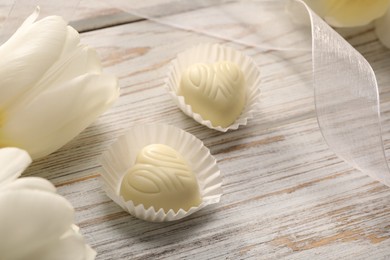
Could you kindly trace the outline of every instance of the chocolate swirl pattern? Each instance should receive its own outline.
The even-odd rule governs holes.
[[[142,204],[147,208],[152,206],[156,209],[162,208],[166,210],[172,209],[177,210],[181,208],[187,210],[193,206],[199,205],[201,201],[198,184],[196,179],[184,159],[173,149],[165,145],[159,144],[153,144],[143,148],[137,157],[135,166],[125,175],[122,181],[120,192],[124,199],[133,201],[134,204]]]
[[[195,65],[189,70],[188,74],[188,81],[193,88],[198,90],[203,96],[211,100],[216,102],[218,94],[222,95],[226,100],[233,97],[235,93],[235,89],[239,88],[243,82],[243,77],[242,73],[238,67],[234,63],[223,61],[211,65],[200,63]]]
[[[242,111],[245,105],[245,81],[243,73],[237,65],[231,62],[225,61],[221,61],[213,64],[198,63],[191,66],[184,72],[181,81],[179,92],[180,95],[184,96],[186,103],[191,106],[192,110],[202,116],[203,119],[211,121],[213,125],[225,127],[233,123]]]
[[[160,149],[165,146],[158,144],[152,146],[148,146],[141,150],[137,157],[137,162],[140,163],[152,165],[156,167],[167,167],[179,172],[184,172],[182,171],[188,172],[189,168],[184,160],[176,151],[171,148]]]
[[[127,177],[124,181],[126,182],[127,188],[131,188],[141,193],[155,194],[163,192],[179,192],[186,189],[186,181],[192,181],[192,177],[188,175],[189,171],[178,171],[173,168],[167,169],[155,167],[151,165],[145,164],[137,164],[131,171],[132,174]]]
[[[216,77],[215,82],[218,87],[216,89],[220,91],[227,99],[234,96],[235,92],[234,90],[241,87],[243,83],[244,79],[243,75],[241,71],[236,64],[229,62],[221,62],[213,64]]]

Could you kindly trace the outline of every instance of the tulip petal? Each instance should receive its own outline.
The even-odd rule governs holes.
[[[108,108],[119,95],[119,90],[117,84],[117,80],[114,76],[102,74],[94,74],[88,73],[68,81],[54,88],[50,88],[30,102],[31,103],[15,107],[7,123],[2,130],[4,140],[11,139],[18,140],[18,144],[29,152],[33,159],[41,157],[51,153],[58,149],[77,135],[97,118],[102,113]]]
[[[0,192],[7,190],[11,190],[12,189],[17,190],[25,189],[40,190],[49,192],[53,193],[57,192],[55,187],[52,183],[45,179],[37,177],[23,177],[25,178],[20,178],[4,186]]]
[[[376,21],[376,33],[380,41],[388,48],[390,48],[390,8],[389,8],[385,16],[384,16]]]
[[[76,231],[71,227],[62,237],[58,239],[53,241],[49,244],[43,249],[30,256],[32,259],[49,260],[55,259],[58,260],[79,260],[94,259],[96,254],[90,247],[86,245],[84,240],[82,236]]]
[[[63,50],[60,56],[61,58],[65,57],[71,53],[74,52],[75,49],[79,47],[80,43],[80,38],[79,34],[75,29],[70,26],[67,26],[66,40],[65,41]]]
[[[81,46],[73,49],[73,51],[67,50],[69,51],[64,52],[64,57],[61,57],[47,72],[44,78],[38,83],[36,88],[42,91],[48,88],[55,88],[63,83],[86,73],[92,73],[101,74],[101,66],[100,61],[95,50],[91,48],[85,46]]]
[[[80,43],[79,34],[72,28],[68,26],[62,18],[55,16],[50,16],[34,23],[38,12],[33,13],[5,44],[0,47],[0,55],[4,57],[0,62],[0,147],[12,146],[26,149],[34,159],[44,156],[55,151],[73,138],[109,107],[119,94],[116,77],[101,75],[101,66],[99,58],[94,50]]]
[[[72,207],[69,202],[59,195],[39,190],[8,190],[0,192],[0,250],[2,259],[31,259],[30,254],[42,248],[51,241],[56,239],[66,232],[72,224],[74,212]]]
[[[85,260],[91,260],[95,259],[96,255],[96,251],[92,249],[92,248],[87,245],[86,244]],[[71,230],[76,233],[80,233],[80,228],[78,226],[74,225],[72,225]]]
[[[0,48],[0,89],[1,93],[0,98],[0,107],[6,111],[8,106],[30,90],[34,85],[58,58],[62,51],[66,37],[66,23],[61,17],[55,16],[50,16],[34,23],[30,23],[33,18],[28,18],[19,30],[6,42]]]
[[[30,25],[34,23],[39,16],[40,12],[40,7],[38,6],[37,5],[34,11],[31,15],[27,17],[20,27],[19,27],[15,33],[16,34],[22,33],[22,31],[23,31],[29,27]]]
[[[85,260],[94,260],[97,254],[98,253],[94,250],[88,245],[86,245],[85,258]]]
[[[0,186],[6,185],[19,177],[24,170],[28,167],[31,162],[31,158],[26,151],[16,148],[2,148],[0,151]]]

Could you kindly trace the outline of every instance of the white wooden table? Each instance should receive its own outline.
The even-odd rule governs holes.
[[[163,87],[169,61],[179,52],[198,43],[221,42],[217,39],[187,31],[182,31],[145,20],[135,18],[104,6],[82,9],[74,25],[83,31],[81,40],[97,48],[106,71],[118,76],[122,94],[114,106],[70,143],[55,153],[32,164],[24,176],[39,176],[49,179],[58,187],[58,192],[70,200],[76,210],[76,221],[89,244],[98,252],[97,259],[338,259],[390,259],[390,189],[351,167],[334,155],[324,142],[316,122],[311,83],[311,53],[282,53],[258,50],[226,42],[222,42],[252,56],[261,68],[263,77],[260,107],[248,125],[227,133],[212,131],[187,117],[176,107]],[[202,140],[216,158],[223,177],[223,195],[220,203],[208,207],[180,221],[164,223],[148,223],[130,216],[106,196],[99,181],[99,159],[103,151],[130,127],[151,122],[166,123],[184,129]],[[390,86],[390,52],[379,43],[372,28],[359,33],[349,35],[348,39],[368,60],[377,72],[385,108]]]

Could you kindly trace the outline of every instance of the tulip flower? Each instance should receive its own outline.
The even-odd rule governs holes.
[[[89,125],[102,113],[109,108],[119,95],[119,91],[116,77],[102,73],[102,67],[99,59],[94,49],[80,43],[79,34],[60,17],[56,16],[49,16],[40,20],[36,21],[39,14],[39,7],[35,12],[27,18],[18,30],[0,48],[0,147],[18,147],[28,151],[33,159],[45,156],[55,151],[71,140]]]
[[[94,259],[96,254],[89,246],[85,244],[83,237],[79,234],[78,229],[73,223],[74,211],[70,203],[63,197],[57,194],[54,186],[46,180],[41,178],[35,177],[18,178],[26,167],[30,164],[31,160],[27,152],[16,148],[2,148],[0,154],[0,259],[8,259],[17,260],[30,259],[51,260],[55,259],[68,260],[87,260]]]
[[[374,21],[376,26],[376,32],[379,38],[384,45],[390,48],[390,0],[304,0],[312,10],[316,12],[320,16],[330,25],[334,27],[354,27],[366,25]]]

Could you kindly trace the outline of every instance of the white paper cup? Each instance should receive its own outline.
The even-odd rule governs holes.
[[[103,184],[103,188],[111,199],[132,215],[136,217],[147,221],[158,222],[178,220],[191,214],[210,204],[219,202],[222,192],[222,180],[220,172],[215,159],[201,141],[194,136],[171,125],[147,125],[137,126],[127,131],[127,133],[119,138],[111,146],[103,155],[101,161],[102,168],[101,179]],[[135,206],[132,201],[126,201],[119,194],[120,187],[123,177],[134,164],[138,154],[143,148],[150,144],[164,144],[170,146],[183,156],[186,160],[197,179],[202,198],[202,202],[199,206],[190,208],[188,211],[181,209],[175,212],[172,209],[165,213],[163,209],[146,208],[141,204]]]
[[[253,113],[258,105],[260,93],[259,85],[261,80],[259,70],[253,59],[234,49],[217,44],[202,44],[185,51],[177,55],[177,58],[170,63],[167,79],[165,81],[165,86],[175,103],[184,113],[192,118],[199,123],[208,127],[208,128],[223,132],[230,130],[234,130],[238,129],[240,125],[246,125],[248,120],[253,117]],[[202,116],[192,111],[191,106],[186,104],[183,96],[178,95],[179,88],[182,74],[187,68],[196,63],[214,63],[219,61],[229,61],[237,64],[244,74],[246,85],[246,104],[240,116],[236,119],[234,123],[227,127],[215,126],[208,120],[204,120]]]

